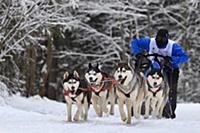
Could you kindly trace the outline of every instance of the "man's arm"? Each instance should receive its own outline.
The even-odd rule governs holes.
[[[189,57],[183,49],[182,47],[176,44],[173,45],[172,54],[172,58],[173,66],[176,67],[177,67],[182,64],[188,61],[189,59]]]
[[[131,50],[133,55],[139,55],[137,54],[141,53],[142,50],[146,50],[148,53],[149,50],[150,38],[141,38],[139,39],[133,39],[131,42]]]

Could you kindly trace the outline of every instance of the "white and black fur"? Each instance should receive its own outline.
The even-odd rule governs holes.
[[[92,66],[92,65],[93,64],[89,63],[87,72],[85,73],[85,77],[88,83],[88,87],[91,88],[92,96],[92,103],[95,111],[98,116],[101,117],[103,116],[103,112],[106,113],[108,112],[108,108],[107,107],[109,101],[110,103],[110,114],[113,115],[114,115],[114,108],[115,100],[114,89],[111,79],[112,81],[112,77],[105,73],[101,71],[98,64],[96,66]]]
[[[133,108],[134,117],[139,118],[139,117],[141,113],[141,108],[144,97],[145,83],[144,77],[134,71],[134,69],[130,66],[128,62],[120,62],[118,65],[117,69],[114,74],[115,80],[117,80],[119,82],[116,86],[116,91],[120,114],[122,121],[126,121],[127,125],[131,123],[132,106]],[[127,116],[123,109],[124,103],[126,104],[127,112]]]
[[[63,89],[65,99],[67,104],[67,119],[69,122],[72,121],[72,105],[74,102],[77,106],[77,110],[73,118],[74,121],[79,121],[80,117],[81,116],[83,120],[87,121],[89,107],[90,103],[91,96],[91,92],[87,91],[81,89],[80,84],[81,86],[81,83],[79,75],[75,70],[73,73],[65,72],[63,78],[63,85],[64,91]]]
[[[165,105],[166,104],[168,99],[169,87],[167,83],[168,82],[164,80],[164,76],[163,74],[162,67],[158,68],[154,68],[152,64],[151,66],[147,71],[146,76],[145,74],[147,87],[146,92],[145,108],[145,112],[144,119],[149,118],[149,114],[151,109],[152,111],[152,115],[155,119],[155,117],[160,118],[162,117],[163,109]]]

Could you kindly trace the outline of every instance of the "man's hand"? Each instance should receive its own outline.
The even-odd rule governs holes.
[[[144,50],[143,50],[135,56],[137,57],[135,58],[139,59],[147,54],[148,53]]]
[[[166,64],[167,63],[171,63],[172,62],[172,58],[168,56],[165,56],[164,60]]]
[[[172,58],[168,56],[165,56],[164,61],[164,65],[170,68],[172,68]]]

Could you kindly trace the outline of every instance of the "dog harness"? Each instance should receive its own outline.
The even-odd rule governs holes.
[[[157,93],[161,90],[161,86],[158,86],[158,89],[156,91],[152,91],[152,87],[153,88],[149,83],[147,80],[148,90],[149,91],[153,94],[153,97],[155,97]]]
[[[103,91],[105,90],[109,90],[112,89],[112,86],[118,84],[118,81],[115,80],[110,78],[103,78],[103,79],[99,85],[91,85],[90,83],[90,88],[82,88],[82,90],[86,91],[90,91],[96,92],[98,91],[95,90],[100,90],[97,92]]]
[[[130,92],[131,94],[132,90],[133,92],[137,84],[135,83],[137,82],[143,84],[138,80],[141,80],[137,77],[136,73],[135,73],[132,79],[129,83],[129,84],[125,86],[120,84],[117,84],[117,86],[118,90],[122,92],[122,93],[128,97],[130,97]],[[136,82],[133,82],[134,81]]]
[[[76,100],[75,100],[84,90],[83,91],[81,87],[80,89],[78,89],[74,94],[77,96],[73,97],[69,96],[70,93],[71,93],[73,92],[68,90],[67,92],[67,90],[63,90],[63,92],[64,96],[68,96],[70,97],[72,101],[76,102]],[[84,97],[83,95],[83,99],[80,101],[83,102],[84,98]],[[84,95],[86,94],[82,94]]]

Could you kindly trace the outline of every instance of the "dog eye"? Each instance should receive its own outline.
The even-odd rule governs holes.
[[[125,70],[121,71],[124,73],[127,71]]]

